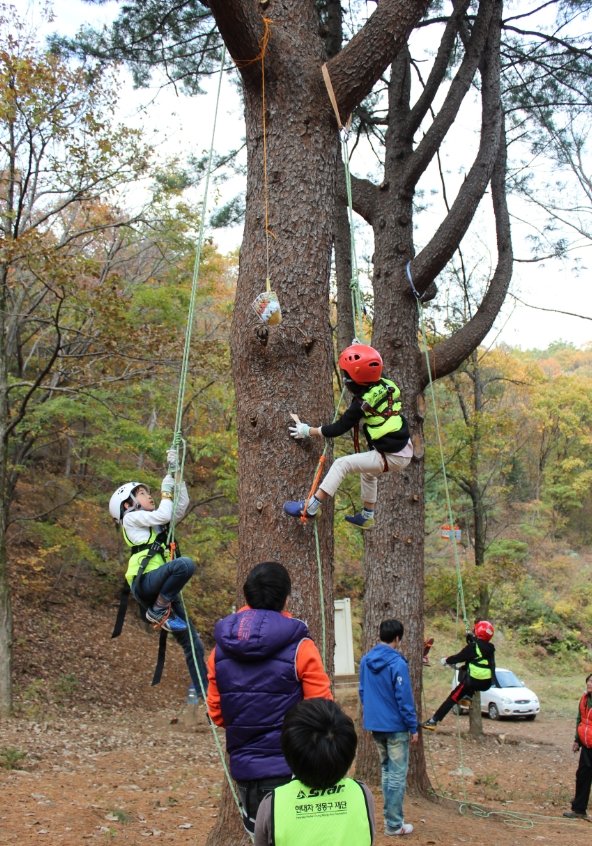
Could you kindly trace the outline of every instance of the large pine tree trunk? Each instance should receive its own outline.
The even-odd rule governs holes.
[[[329,278],[334,200],[334,178],[338,138],[324,102],[320,71],[322,57],[313,43],[296,54],[290,52],[289,33],[274,25],[265,61],[267,106],[266,113],[269,235],[266,241],[264,162],[261,87],[259,75],[244,91],[248,152],[247,211],[232,329],[232,367],[236,393],[239,460],[239,501],[241,552],[239,580],[260,560],[278,559],[289,568],[295,585],[291,605],[294,613],[305,613],[315,636],[320,635],[320,612],[316,553],[313,528],[283,514],[282,502],[304,497],[310,488],[322,446],[322,441],[296,442],[289,435],[290,412],[299,413],[304,421],[317,425],[332,418],[333,409],[331,382],[333,354],[329,325]],[[281,303],[283,321],[279,327],[261,327],[251,308],[252,301],[265,287],[268,248],[270,281]],[[325,580],[330,594],[332,534],[330,509],[326,509],[318,523]],[[310,97],[316,89],[319,98]]]
[[[250,568],[259,561],[277,559],[289,568],[293,582],[290,610],[306,618],[314,638],[324,652],[329,673],[333,668],[332,503],[317,517],[319,564],[313,528],[283,514],[282,503],[288,499],[302,499],[309,491],[322,447],[321,441],[295,443],[288,435],[289,412],[297,412],[303,420],[315,426],[332,419],[332,348],[329,315],[329,277],[335,201],[335,172],[340,141],[321,72],[324,56],[317,3],[279,0],[268,6],[244,0],[211,0],[210,5],[226,45],[242,73],[248,157],[246,218],[232,328],[232,367],[237,401],[240,541],[239,586]],[[331,61],[333,87],[344,117],[369,91],[427,5],[427,0],[385,0],[343,52]],[[279,327],[259,327],[250,304],[265,287],[268,254],[271,285],[279,297],[284,320]],[[230,814],[225,795],[221,814],[208,840],[208,846],[229,846],[241,840],[237,814]],[[265,38],[260,9],[271,18],[270,38],[265,42],[265,110],[262,101],[261,61],[257,59]],[[268,222],[269,234],[266,239],[266,165],[267,171]]]
[[[288,609],[305,619],[331,673],[333,669],[332,507],[326,507],[317,522],[320,558],[319,566],[313,526],[283,514],[283,501],[304,498],[311,486],[323,445],[321,441],[296,442],[289,435],[290,412],[297,412],[305,421],[317,425],[333,418],[332,378],[333,352],[329,327],[329,279],[338,138],[319,72],[323,60],[317,39],[299,39],[295,50],[294,31],[310,30],[313,21],[305,19],[309,4],[293,4],[290,21],[273,24],[265,60],[266,128],[266,163],[264,159],[261,76],[258,72],[246,81],[244,92],[248,156],[247,209],[232,328],[232,364],[237,403],[240,557],[238,571],[239,587],[252,566],[261,561],[278,560],[289,569],[293,587]],[[238,815],[226,789],[220,815],[207,843],[211,846],[239,843],[243,836]],[[251,308],[252,301],[266,286],[268,248],[270,284],[279,297],[283,318],[280,327],[262,327]],[[269,236],[266,240],[265,217],[265,163],[267,167]]]

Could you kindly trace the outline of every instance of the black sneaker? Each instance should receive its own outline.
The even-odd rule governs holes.
[[[573,819],[588,819],[588,816],[586,812],[580,813],[573,811],[568,811],[563,813],[563,817]]]
[[[426,730],[431,731],[435,731],[438,725],[437,721],[431,718],[420,724],[420,727]]]

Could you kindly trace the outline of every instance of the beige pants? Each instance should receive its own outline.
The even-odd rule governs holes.
[[[389,470],[405,468],[410,462],[413,455],[413,447],[410,439],[405,447],[398,453],[380,453],[375,450],[352,454],[336,459],[320,485],[320,489],[332,498],[346,475],[350,473],[359,473],[361,477],[361,494],[363,502],[376,503],[377,499],[377,478],[385,472],[383,456],[387,463]]]

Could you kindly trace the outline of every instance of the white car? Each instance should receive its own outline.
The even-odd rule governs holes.
[[[481,692],[481,712],[489,715],[489,719],[496,720],[502,718],[521,717],[531,721],[535,719],[540,710],[539,700],[535,693],[524,685],[522,681],[510,670],[497,667],[496,674],[498,685],[494,684],[489,690]],[[468,701],[466,705],[461,701],[460,710],[462,714],[468,712]],[[453,688],[458,683],[456,673]]]

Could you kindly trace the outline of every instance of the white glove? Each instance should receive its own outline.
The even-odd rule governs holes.
[[[175,486],[175,481],[172,475],[169,472],[163,479],[161,485],[161,493],[170,495],[173,493]]]
[[[296,425],[289,427],[289,431],[291,436],[296,439],[307,439],[310,435],[310,427],[307,423],[302,423],[297,415],[291,412],[290,415],[294,421]]]
[[[166,457],[167,465],[169,473],[174,473],[177,468],[177,451],[174,447],[167,450]]]
[[[447,666],[447,661],[446,657],[442,657],[440,660],[440,664],[443,666]]]
[[[298,422],[294,427],[290,426],[289,431],[291,436],[296,439],[305,439],[309,437],[310,433],[310,427],[307,423]]]

